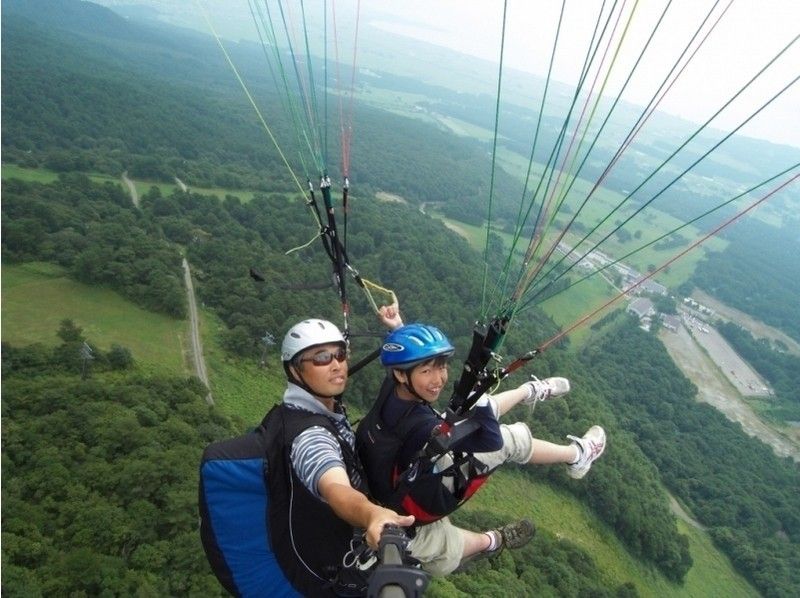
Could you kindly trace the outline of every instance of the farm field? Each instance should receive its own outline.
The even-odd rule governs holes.
[[[82,284],[71,279],[63,269],[51,264],[33,262],[20,265],[2,265],[2,340],[17,346],[39,342],[54,347],[60,342],[56,334],[62,320],[70,319],[83,330],[85,337],[92,343],[106,351],[113,343],[125,346],[131,351],[136,362],[148,368],[166,373],[181,374],[186,373],[183,357],[186,329],[186,322],[143,310],[111,290]]]

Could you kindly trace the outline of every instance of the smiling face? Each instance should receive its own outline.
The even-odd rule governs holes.
[[[400,398],[408,400],[414,400],[420,398],[429,403],[433,403],[437,400],[447,384],[449,373],[449,366],[446,359],[438,358],[423,363],[408,371],[394,370],[395,379],[401,383],[397,388],[397,393]],[[419,396],[414,396],[414,392]]]
[[[332,343],[309,348],[300,354],[299,359],[295,359],[290,367],[296,377],[307,385],[314,395],[323,398],[327,398],[339,395],[343,393],[346,385],[348,373],[348,365],[344,348],[341,344]],[[330,358],[329,364],[319,364],[323,362]],[[346,357],[340,361],[339,357]]]

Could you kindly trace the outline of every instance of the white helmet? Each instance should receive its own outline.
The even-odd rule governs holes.
[[[283,362],[288,362],[300,352],[314,346],[333,343],[346,344],[344,337],[336,325],[328,321],[319,319],[309,319],[296,324],[288,331],[283,340],[281,350],[281,357]]]

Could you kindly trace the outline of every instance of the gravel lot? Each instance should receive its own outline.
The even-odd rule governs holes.
[[[800,438],[790,438],[770,427],[760,420],[731,382],[708,355],[717,354],[715,349],[706,353],[682,325],[676,333],[661,329],[659,336],[674,361],[683,372],[699,388],[698,399],[710,404],[721,411],[732,421],[740,423],[745,432],[760,439],[772,447],[779,456],[789,456],[800,463]],[[696,333],[697,337],[711,337],[711,327],[708,333]],[[741,379],[746,379],[742,369],[737,376]],[[728,366],[728,370],[732,369],[736,372],[736,366]],[[741,362],[748,369],[747,363]]]

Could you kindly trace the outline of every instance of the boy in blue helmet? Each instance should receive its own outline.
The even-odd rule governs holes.
[[[446,386],[448,379],[448,363],[454,352],[453,346],[437,327],[420,324],[404,325],[395,305],[381,308],[381,320],[394,331],[386,338],[381,350],[381,363],[390,371],[378,399],[357,430],[357,444],[373,497],[401,513],[412,514],[416,517],[417,535],[411,546],[450,532],[452,525],[446,516],[471,496],[494,469],[509,461],[521,464],[566,464],[568,476],[578,479],[584,477],[606,446],[605,431],[599,426],[593,426],[581,437],[569,436],[571,444],[561,445],[534,438],[526,423],[500,424],[498,419],[519,403],[534,405],[539,401],[565,394],[571,389],[566,378],[533,379],[514,389],[491,396],[480,397],[468,418],[475,430],[451,445],[448,453],[427,461],[420,459],[421,452],[443,418],[432,406]]]

